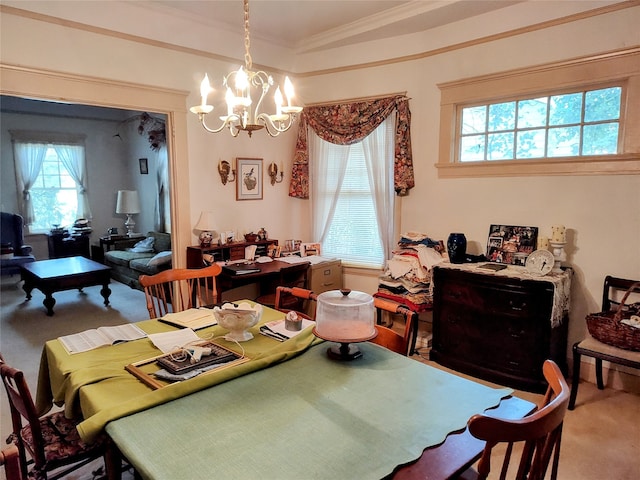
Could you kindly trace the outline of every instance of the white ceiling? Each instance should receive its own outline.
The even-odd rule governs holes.
[[[405,1],[369,0],[251,0],[249,4],[251,38],[290,48],[299,53],[421,32],[520,3],[526,0],[419,0]],[[150,0],[144,2],[148,8],[202,23],[207,23],[214,27],[234,32],[242,32],[244,19],[242,0]]]
[[[525,31],[530,26],[554,21],[617,3],[622,3],[626,0],[341,0],[250,0],[250,18],[251,52],[256,64],[262,68],[300,74],[394,60],[444,48],[454,43],[472,42],[484,38],[520,30]],[[73,22],[193,50],[226,62],[242,62],[244,50],[243,35],[244,13],[242,0],[0,0],[3,5]],[[216,67],[210,65],[202,67],[211,70]]]

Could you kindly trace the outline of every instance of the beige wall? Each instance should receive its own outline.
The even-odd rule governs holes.
[[[570,330],[570,344],[584,334],[584,315],[599,308],[602,280],[608,274],[640,279],[640,176],[578,176],[478,179],[438,179],[436,168],[439,124],[439,92],[435,84],[461,78],[639,45],[640,6],[622,11],[415,60],[373,68],[298,78],[299,94],[307,103],[404,91],[411,97],[413,149],[417,187],[402,202],[401,231],[421,231],[441,240],[454,230],[466,232],[472,254],[484,252],[489,223],[538,225],[543,233],[550,233],[550,225],[562,222],[569,230],[568,261],[575,269]],[[179,129],[184,128],[185,147],[178,151],[175,165],[188,173],[177,194],[188,197],[187,207],[176,213],[185,220],[176,224],[186,244],[195,242],[195,236],[183,232],[195,223],[201,209],[215,210],[221,229],[256,230],[264,226],[272,237],[309,239],[309,202],[288,198],[286,181],[273,187],[268,183],[264,184],[264,201],[235,201],[235,184],[222,186],[215,168],[219,159],[231,160],[236,157],[261,157],[266,163],[283,161],[288,173],[295,141],[294,131],[276,140],[257,133],[253,138],[206,134],[186,107],[198,103],[198,84],[205,71],[218,81],[230,66],[214,59],[113,37],[4,13],[0,20],[1,62],[190,92],[182,110],[177,112]],[[356,277],[349,274],[346,285],[366,291],[375,291],[375,276]],[[452,31],[443,32],[454,44],[457,36]],[[74,92],[61,92],[62,98]],[[1,78],[0,89],[7,88]],[[23,35],[37,30],[38,35]]]

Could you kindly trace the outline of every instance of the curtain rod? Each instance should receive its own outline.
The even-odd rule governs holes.
[[[374,96],[362,97],[331,101],[327,102],[320,102],[305,104],[304,107],[321,106],[326,106],[339,104],[346,103],[353,103],[358,102],[371,101],[391,97],[406,97],[408,92],[404,91],[405,92],[400,92],[387,94],[383,94]]]

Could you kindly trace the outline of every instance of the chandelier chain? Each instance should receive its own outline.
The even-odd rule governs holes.
[[[245,36],[244,40],[245,52],[244,61],[245,59],[245,65],[247,69],[252,69],[252,59],[250,53],[250,49],[249,10],[249,4],[248,0],[244,0],[244,30]]]

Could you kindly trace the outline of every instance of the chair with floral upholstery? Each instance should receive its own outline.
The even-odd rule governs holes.
[[[20,468],[23,477],[35,480],[51,480],[64,477],[70,472],[102,456],[113,453],[108,447],[109,440],[106,434],[98,437],[93,443],[86,443],[80,438],[74,421],[65,418],[64,412],[58,412],[40,417],[37,412],[23,372],[7,365],[0,354],[0,374],[8,396],[13,428],[13,432],[6,443],[13,442],[18,447]],[[115,478],[120,473],[115,471],[116,475],[108,478]],[[105,466],[110,464],[105,457]],[[47,475],[55,470],[54,475]],[[32,459],[27,461],[27,455]],[[24,426],[23,419],[27,422]],[[33,466],[29,469],[31,462]]]

